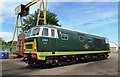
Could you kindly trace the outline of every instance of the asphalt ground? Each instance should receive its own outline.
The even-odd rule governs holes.
[[[35,67],[37,68],[32,68],[28,67],[25,63],[20,60],[22,59],[4,59],[0,60],[2,63],[2,67],[0,67],[3,76],[4,75],[118,75],[118,72],[120,72],[120,70],[118,70],[118,54],[116,53],[110,53],[110,57],[109,55],[108,59],[103,60],[99,61],[88,62],[84,63],[80,63],[69,65],[63,66],[59,66],[55,67],[57,66],[50,68],[42,69]]]

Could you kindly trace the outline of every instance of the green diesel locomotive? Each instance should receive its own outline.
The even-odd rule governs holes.
[[[70,30],[59,27],[58,27],[51,25],[47,25],[45,26],[40,26],[34,27],[28,30],[26,37],[24,41],[24,54],[26,55],[23,60],[31,66],[40,65],[38,66],[44,67],[48,64],[57,65],[55,64],[60,65],[68,63],[74,63],[74,62],[90,60],[97,59],[104,59],[108,57],[109,49],[109,45],[108,40],[107,38],[94,35],[92,35],[80,32]]]

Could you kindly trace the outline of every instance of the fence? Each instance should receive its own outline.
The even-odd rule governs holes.
[[[12,46],[12,48],[11,52],[10,52],[10,46],[8,45],[1,45],[1,48],[4,52],[4,50],[9,51],[10,53],[16,52],[17,50],[17,46]]]

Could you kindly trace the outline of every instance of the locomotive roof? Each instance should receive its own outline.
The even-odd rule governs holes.
[[[94,37],[97,38],[105,39],[106,38],[99,35],[95,34],[91,34],[84,32],[76,31],[69,29],[68,29],[61,27],[53,25],[44,25],[46,26],[42,25],[40,25],[36,27],[43,27],[54,28],[62,30],[70,31],[79,33],[84,34],[86,34]]]

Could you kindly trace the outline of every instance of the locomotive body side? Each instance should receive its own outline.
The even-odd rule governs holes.
[[[29,34],[28,38],[25,39],[24,48],[24,54],[28,55],[26,56],[31,56],[32,60],[33,61],[37,62],[39,64],[38,62],[43,61],[45,61],[50,60],[54,58],[55,61],[59,58],[66,56],[67,57],[75,56],[75,55],[79,56],[83,54],[83,55],[88,54],[92,54],[90,55],[102,53],[108,54],[109,52],[109,45],[106,41],[107,39],[103,37],[87,34],[79,32],[69,30],[61,28],[51,26],[47,26],[45,27],[36,27],[31,29],[31,33],[29,30],[28,32],[30,32],[30,34],[28,33]],[[26,61],[29,60],[31,60],[27,58],[29,57],[25,57]]]

